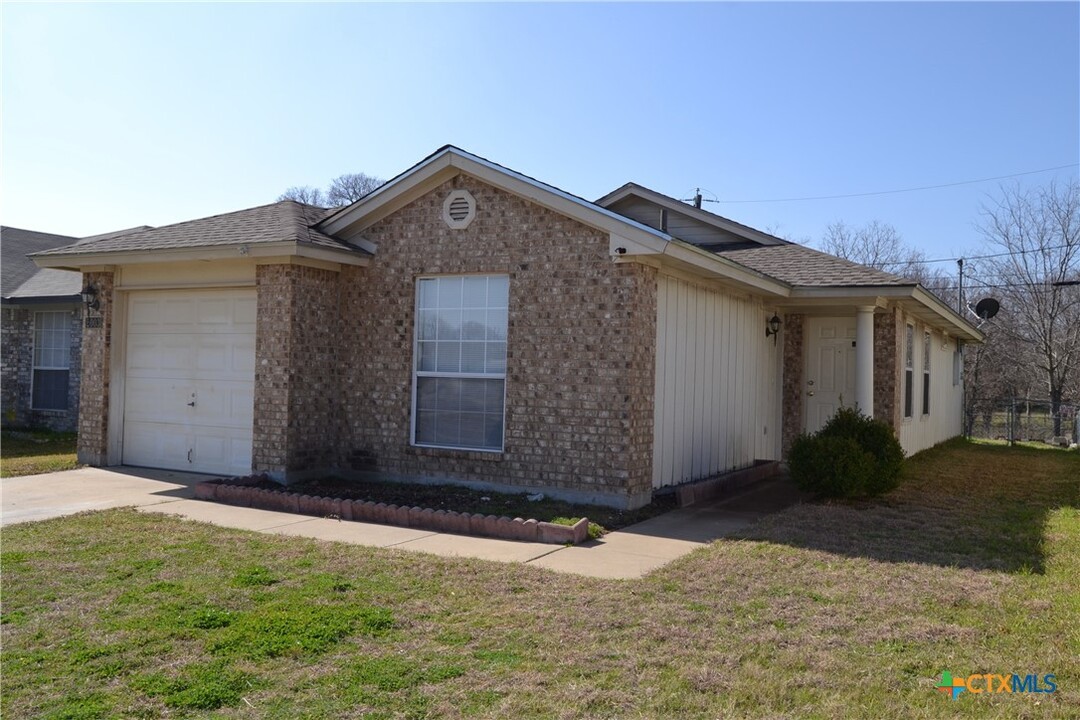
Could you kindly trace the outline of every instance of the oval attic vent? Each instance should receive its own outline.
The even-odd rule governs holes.
[[[475,216],[475,199],[467,190],[454,190],[446,197],[443,207],[443,219],[451,229],[464,229],[469,225]]]

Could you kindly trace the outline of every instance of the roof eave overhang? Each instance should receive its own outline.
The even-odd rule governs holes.
[[[666,244],[659,256],[661,265],[698,275],[762,295],[777,298],[785,298],[791,295],[791,286],[761,273],[683,241],[674,240]]]
[[[31,259],[40,267],[79,271],[83,268],[107,265],[157,264],[182,262],[248,259],[272,257],[295,257],[354,266],[367,266],[370,262],[370,256],[344,249],[337,249],[288,241],[242,244],[167,249],[71,253],[59,255],[31,255]]]
[[[7,306],[42,305],[60,305],[77,303],[81,302],[81,296],[77,294],[73,295],[57,296],[13,296],[0,298],[0,304]]]
[[[355,236],[458,174],[467,174],[495,187],[578,221],[587,226],[625,238],[653,252],[661,251],[671,236],[510,170],[454,148],[446,148],[365,197],[322,221],[317,227],[320,231],[333,236],[347,238]]]
[[[792,310],[813,306],[843,305],[848,306],[871,305],[882,305],[888,301],[893,301],[917,317],[931,324],[967,341],[981,343],[986,335],[969,323],[936,296],[919,285],[856,285],[821,287],[798,286],[794,288],[785,305]]]

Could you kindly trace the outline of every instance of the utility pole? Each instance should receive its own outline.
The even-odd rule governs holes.
[[[958,289],[957,312],[962,316],[964,316],[963,308],[964,306],[963,287],[964,271],[964,262],[963,258],[957,259],[959,283]]]

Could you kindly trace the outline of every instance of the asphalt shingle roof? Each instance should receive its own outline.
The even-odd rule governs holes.
[[[16,300],[21,299],[51,297],[69,297],[81,294],[82,277],[81,273],[65,270],[46,268],[40,270],[16,289],[9,297]]]
[[[876,285],[899,286],[917,284],[913,281],[875,268],[856,263],[797,244],[788,244],[717,252],[717,254],[744,266],[792,285],[815,287],[843,287]]]
[[[26,255],[70,244],[77,240],[73,237],[39,232],[4,226],[0,228],[0,295],[10,297],[19,292],[21,287],[37,275],[41,270]],[[73,290],[67,291],[68,285],[62,285],[49,284],[47,295],[67,295],[79,293],[81,277],[78,273],[60,271],[73,278]],[[51,290],[63,290],[58,293]]]
[[[105,252],[130,252],[280,242],[291,242],[363,253],[355,247],[311,228],[326,215],[328,210],[288,200],[253,208],[154,228],[138,229],[121,234],[112,234],[97,238],[85,239],[77,244],[46,251],[40,255],[63,255]]]

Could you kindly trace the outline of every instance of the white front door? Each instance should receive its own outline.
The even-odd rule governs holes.
[[[841,406],[855,406],[855,345],[856,319],[852,317],[808,317],[804,330],[806,341],[806,359],[804,385],[805,410],[804,415],[804,428],[807,433],[813,433],[819,430]]]
[[[133,292],[129,296],[124,394],[123,463],[131,465],[233,475],[251,473],[255,358],[256,298],[254,289]]]

